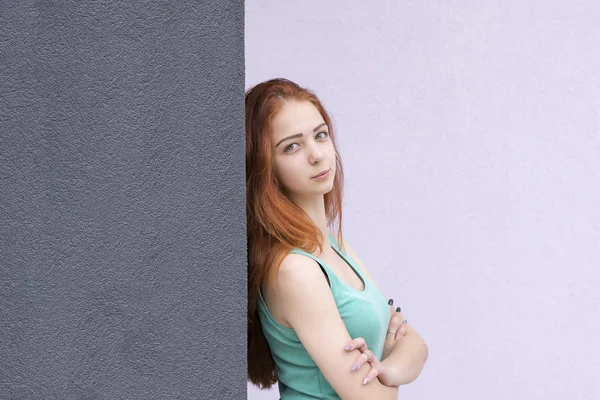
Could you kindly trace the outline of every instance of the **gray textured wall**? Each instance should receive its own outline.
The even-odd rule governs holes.
[[[244,70],[244,1],[162,2],[1,2],[0,16],[0,399],[238,399],[246,397],[246,255],[243,113]]]

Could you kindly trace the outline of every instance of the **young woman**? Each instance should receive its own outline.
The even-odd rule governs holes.
[[[403,320],[400,308],[393,310],[393,299],[388,302],[352,249],[343,240],[341,232],[343,172],[330,117],[315,94],[286,79],[274,79],[259,84],[248,90],[245,97],[248,266],[248,380],[264,389],[278,382],[281,400],[310,399],[397,399],[398,386],[413,381],[420,373],[427,358],[427,347],[416,331]]]

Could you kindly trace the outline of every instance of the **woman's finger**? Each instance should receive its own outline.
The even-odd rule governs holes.
[[[366,346],[366,342],[363,337],[359,337],[352,340],[347,344],[346,343],[345,350],[351,351],[349,350],[359,349],[364,346]]]
[[[358,369],[367,362],[369,362],[373,357],[376,359],[375,355],[370,350],[366,350],[360,354],[355,360],[354,364],[351,366],[351,370],[353,371]]]
[[[401,326],[396,336],[397,340],[407,334],[408,328],[407,320],[403,320],[401,324]]]
[[[403,317],[400,312],[395,312],[393,316],[391,317],[386,334],[384,345],[391,347],[396,340],[396,338],[401,338],[398,334],[402,326]]]
[[[399,306],[395,308],[394,307],[394,300],[392,299],[391,298],[388,302],[389,307],[390,311],[390,323],[392,318],[393,317],[397,314],[400,313],[401,318],[403,317],[401,313],[401,307]],[[391,329],[388,327],[389,330],[394,330],[392,329]]]
[[[373,354],[368,361],[371,367],[371,369],[367,375],[365,376],[363,380],[363,384],[367,384],[375,379],[382,371],[382,366],[378,358]]]
[[[393,330],[396,331],[395,340],[397,340],[404,336],[407,332],[408,331],[407,320],[404,319],[404,317],[401,312],[401,308],[397,306],[396,313],[395,312],[397,318],[398,316],[402,321],[400,326],[397,330]]]

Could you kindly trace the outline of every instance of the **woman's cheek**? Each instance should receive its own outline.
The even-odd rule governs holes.
[[[294,184],[293,179],[293,173],[287,168],[282,168],[279,173],[278,176],[279,179],[281,184],[286,188],[293,188]]]

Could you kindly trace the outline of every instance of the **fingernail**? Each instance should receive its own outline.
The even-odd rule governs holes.
[[[351,370],[353,371],[357,369],[358,367],[358,363],[356,363],[352,365]]]
[[[363,382],[363,384],[365,384],[366,385],[369,381],[370,379],[369,378],[365,378]]]
[[[403,324],[407,324],[407,320],[405,320],[401,323]]]
[[[349,350],[353,347],[352,346],[351,344],[347,344],[345,347],[345,350]]]
[[[388,305],[391,305],[389,306],[393,305],[393,299],[391,299],[388,301]]]
[[[396,312],[401,312],[401,307],[397,307],[396,310]]]

